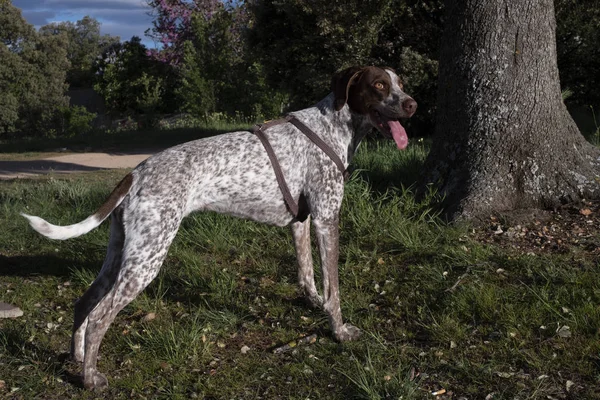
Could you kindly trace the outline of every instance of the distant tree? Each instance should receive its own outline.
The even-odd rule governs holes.
[[[101,23],[93,18],[86,16],[75,23],[68,21],[49,24],[41,27],[39,31],[42,35],[49,35],[66,34],[68,40],[67,57],[71,64],[67,72],[67,81],[71,87],[91,87],[94,81],[94,72],[93,67],[96,60],[110,46],[120,41],[119,36],[103,35],[100,34]]]
[[[437,95],[437,83],[439,48],[441,43],[443,24],[443,0],[394,0],[391,7],[393,11],[393,17],[388,19],[379,33],[377,41],[372,48],[369,63],[394,67],[403,79],[405,90],[418,100],[419,110],[406,124],[411,134],[421,136],[430,135],[434,129]]]
[[[557,63],[555,28],[556,22],[552,0],[529,0],[518,2],[508,2],[504,0],[472,0],[461,2],[446,0],[446,25],[440,60],[439,89],[436,135],[424,169],[426,181],[437,187],[444,198],[447,213],[452,217],[475,218],[488,216],[492,213],[525,208],[545,208],[585,198],[598,198],[600,194],[600,150],[585,141],[562,102]]]
[[[121,43],[115,43],[105,51],[95,66],[97,78],[94,87],[97,92],[103,96],[108,110],[118,115],[144,114],[148,117],[155,118],[157,113],[172,111],[169,107],[174,107],[174,102],[169,100],[173,93],[174,89],[170,84],[171,75],[168,65],[157,61],[150,57],[146,48],[139,37],[134,36],[131,40]]]
[[[329,90],[329,81],[333,73],[342,67],[364,64],[371,60],[371,50],[377,41],[381,30],[395,14],[392,6],[393,0],[376,0],[368,2],[357,0],[338,2],[327,0],[317,0],[309,2],[301,0],[280,1],[272,0],[255,0],[248,4],[251,19],[249,35],[250,45],[264,65],[269,82],[291,95],[292,106],[301,106],[324,96]]]
[[[234,1],[202,0],[187,1],[179,0],[157,0],[148,2],[153,8],[154,28],[146,34],[162,44],[162,49],[149,51],[153,58],[173,66],[179,78],[177,90],[181,110],[203,118],[213,112],[223,112],[233,115],[242,115],[255,118],[265,116],[272,117],[280,114],[285,97],[268,87],[264,75],[264,69],[255,55],[254,49],[249,48],[244,37],[249,22],[246,3]],[[240,91],[246,94],[239,97]]]
[[[184,111],[203,117],[215,111],[255,118],[265,117],[270,118],[280,115],[284,97],[267,87],[261,65],[251,54],[241,36],[241,31],[235,28],[241,25],[239,19],[245,17],[243,8],[229,8],[223,7],[219,10],[212,12],[208,15],[194,12],[190,24],[190,37],[184,44],[184,57],[180,66],[181,84],[178,93],[182,101]]]
[[[19,132],[29,135],[57,135],[56,117],[60,110],[68,106],[68,99],[65,95],[66,88],[65,77],[69,64],[66,56],[67,40],[65,35],[48,36],[38,35],[33,28],[23,18],[20,11],[9,2],[0,2],[0,94],[0,133]]]
[[[600,3],[595,0],[556,0],[557,34],[558,66],[563,89],[571,90],[572,94],[569,100],[580,104],[600,106],[600,62]]]
[[[178,65],[182,62],[184,55],[185,42],[189,40],[193,39],[193,34],[192,19],[193,15],[201,15],[208,20],[212,18],[213,13],[223,9],[224,3],[218,0],[194,0],[190,1],[180,0],[147,0],[148,5],[152,8],[153,22],[153,28],[147,30],[146,35],[154,39],[162,45],[161,50],[150,50],[152,56],[171,65]]]

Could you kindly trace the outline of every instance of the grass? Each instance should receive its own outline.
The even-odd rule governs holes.
[[[311,399],[427,399],[433,391],[447,390],[437,398],[500,399],[597,398],[600,381],[600,275],[598,258],[582,251],[530,254],[476,241],[469,226],[450,226],[439,220],[429,200],[417,201],[411,190],[427,152],[422,142],[401,153],[391,143],[369,142],[358,153],[352,178],[347,185],[341,220],[340,276],[344,317],[365,332],[357,342],[339,344],[332,340],[325,315],[304,305],[295,283],[295,257],[289,231],[210,213],[193,214],[184,221],[161,272],[147,290],[121,312],[102,343],[99,369],[107,374],[111,385],[107,392],[95,395],[80,388],[75,377],[80,368],[63,360],[69,345],[73,302],[93,280],[103,261],[108,235],[108,223],[82,237],[62,242],[46,240],[28,228],[18,213],[24,211],[64,225],[82,219],[98,207],[120,177],[117,173],[96,173],[75,177],[0,182],[0,229],[1,300],[20,305],[26,316],[0,323],[0,397],[22,399],[104,398]],[[271,350],[309,334],[317,334],[318,341],[279,355]]]

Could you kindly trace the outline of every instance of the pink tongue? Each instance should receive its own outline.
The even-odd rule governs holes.
[[[405,130],[399,122],[394,120],[387,121],[387,122],[391,131],[392,136],[395,141],[397,145],[398,149],[403,149],[407,147],[408,143],[408,138]]]

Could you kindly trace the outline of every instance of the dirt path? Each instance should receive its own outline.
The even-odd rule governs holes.
[[[0,179],[6,179],[23,178],[41,175],[49,173],[68,173],[92,171],[107,169],[126,168],[132,168],[157,151],[143,151],[138,153],[121,154],[96,152],[90,153],[76,153],[50,157],[46,158],[9,161],[0,161]]]

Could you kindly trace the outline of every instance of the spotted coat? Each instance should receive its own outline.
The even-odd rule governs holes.
[[[105,203],[97,212],[78,224],[62,227],[51,224],[38,217],[25,215],[34,229],[53,239],[66,239],[88,233],[110,215],[112,222],[107,256],[97,278],[76,304],[71,352],[73,358],[83,363],[83,384],[88,389],[101,389],[107,386],[107,378],[96,369],[99,346],[105,333],[119,311],[135,298],[156,276],[183,218],[192,212],[213,211],[278,226],[291,226],[299,266],[298,273],[299,283],[311,305],[323,308],[328,315],[335,338],[341,341],[355,339],[360,333],[359,329],[343,322],[340,306],[338,278],[338,218],[344,190],[344,178],[332,160],[293,125],[287,123],[268,128],[266,134],[278,158],[292,196],[297,200],[303,193],[311,216],[303,222],[295,220],[286,207],[270,161],[260,141],[250,132],[240,131],[181,144],[154,155],[139,165],[118,185]],[[292,113],[329,145],[347,167],[363,137],[374,127],[395,137],[399,147],[406,146],[397,137],[405,138],[405,133],[396,119],[412,116],[417,104],[403,92],[398,77],[392,70],[373,67],[353,67],[338,73],[332,80],[333,92],[314,106]],[[310,220],[314,225],[320,254],[323,283],[322,295],[316,289],[310,245]]]

